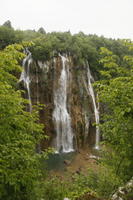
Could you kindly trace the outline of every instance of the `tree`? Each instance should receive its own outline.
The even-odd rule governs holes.
[[[42,34],[46,34],[46,32],[43,27],[40,27],[38,31],[38,32]]]
[[[6,20],[8,21],[4,22],[3,26],[10,28],[12,28],[11,21],[10,20]]]
[[[97,82],[97,88],[99,95],[100,102],[104,105],[104,113],[102,119],[103,123],[101,124],[101,128],[104,140],[104,143],[106,146],[104,153],[105,156],[104,163],[113,170],[116,175],[121,178],[124,182],[128,180],[132,177],[133,156],[132,152],[133,146],[133,101],[132,103],[133,95],[133,76],[132,72],[133,68],[133,58],[129,56],[124,56],[123,59],[127,66],[120,66],[119,63],[118,57],[112,54],[112,52],[105,48],[101,48],[101,55],[102,57],[100,61],[105,69],[101,72],[103,80]]]
[[[37,154],[35,150],[36,149],[36,145],[42,137],[42,125],[35,122],[38,121],[38,113],[35,108],[32,113],[25,112],[25,106],[28,102],[21,97],[21,92],[16,89],[17,82],[17,78],[13,75],[16,71],[20,73],[21,69],[18,63],[25,56],[20,52],[24,48],[20,45],[11,45],[4,50],[0,52],[0,199],[11,200],[33,200],[35,196],[35,192],[34,188],[36,182],[40,175],[40,168],[39,163],[40,155]]]
[[[12,29],[8,27],[4,26],[0,26],[0,50],[5,48],[7,45],[12,44],[16,42],[15,35],[15,31]]]

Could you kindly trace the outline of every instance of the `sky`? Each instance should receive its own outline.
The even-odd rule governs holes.
[[[100,36],[102,35],[109,38],[124,38],[133,39],[133,0],[0,0],[0,25],[2,25],[5,21],[10,20],[14,28],[24,30],[29,29],[33,29],[37,30],[42,26],[47,32],[58,31],[69,31],[73,34],[81,31],[87,34],[96,34]]]

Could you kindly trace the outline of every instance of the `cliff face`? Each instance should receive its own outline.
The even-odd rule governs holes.
[[[91,95],[91,90],[89,90],[90,85],[88,78],[88,65],[80,66],[75,65],[72,57],[66,55],[62,56],[61,55],[49,61],[43,63],[40,61],[35,61],[28,55],[23,63],[23,69],[25,73],[20,79],[21,82],[24,82],[24,87],[26,91],[26,97],[30,100],[32,105],[39,103],[45,105],[44,109],[40,111],[40,120],[45,126],[45,134],[49,136],[49,140],[41,142],[43,147],[52,146],[59,152],[60,151],[68,152],[82,147],[88,146],[94,146],[96,142],[95,135],[96,129],[93,123],[95,123],[96,119],[94,107],[94,100]]]

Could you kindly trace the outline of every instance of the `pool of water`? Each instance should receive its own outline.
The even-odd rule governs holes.
[[[47,169],[50,170],[64,171],[67,164],[71,163],[71,162],[74,158],[76,154],[76,152],[72,152],[68,153],[63,153],[53,154],[49,155],[49,157],[47,161],[46,162]]]

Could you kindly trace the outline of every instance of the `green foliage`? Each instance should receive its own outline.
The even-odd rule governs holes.
[[[113,170],[106,168],[102,167],[99,167],[99,169],[95,170],[90,169],[88,170],[88,174],[84,175],[85,174],[78,175],[75,180],[75,183],[74,183],[76,187],[73,193],[75,198],[79,197],[89,192],[89,193],[94,195],[95,197],[108,198],[116,191],[122,182],[112,171]]]
[[[133,116],[133,101],[132,103],[133,95],[133,76],[132,71],[133,67],[132,60],[130,56],[123,57],[126,62],[126,67],[119,65],[117,57],[111,52],[104,48],[102,48],[101,53],[103,57],[100,62],[103,64],[104,70],[102,73],[103,79],[97,83],[97,90],[98,88],[100,102],[104,103],[104,113],[102,117],[103,123],[101,125],[101,129],[104,140],[104,143],[107,147],[103,154],[103,162],[107,168],[107,166],[111,166],[112,170],[121,179],[126,182],[128,180],[132,177],[133,156],[132,152],[133,144],[133,122],[132,124]]]
[[[13,29],[9,27],[5,26],[0,26],[0,49],[2,49],[6,47],[7,45],[15,43],[15,33]]]
[[[23,32],[23,40],[26,41],[32,41],[37,38],[41,36],[42,34],[38,32],[37,32],[34,30],[26,30],[21,32]]]
[[[38,31],[38,32],[42,34],[46,34],[46,32],[43,27],[40,27]]]
[[[37,38],[38,39],[34,40],[34,46],[30,48],[31,52],[32,52],[33,58],[37,58],[37,60],[43,60],[41,61],[49,60],[52,56],[53,52],[52,51],[52,44],[50,40],[47,40],[45,37],[41,38],[43,37],[39,38],[41,37]]]
[[[39,142],[42,137],[42,125],[36,123],[38,120],[38,111],[35,109],[33,109],[33,113],[29,113],[25,111],[25,106],[28,102],[21,97],[21,92],[14,87],[17,83],[17,78],[13,74],[16,70],[20,72],[20,67],[18,64],[18,60],[22,59],[24,55],[20,51],[24,48],[20,45],[13,45],[6,48],[6,49],[0,52],[0,199],[11,200],[30,200],[34,196],[35,190],[35,184],[40,175],[40,156],[35,152],[36,146]]]
[[[12,27],[10,20],[8,20],[2,25],[9,28],[13,28]]]
[[[72,177],[72,181],[70,176],[69,178],[68,176],[68,180],[64,180],[60,177],[61,178],[54,176],[56,177],[49,177],[49,179],[45,179],[45,181],[38,182],[38,184],[36,188],[37,199],[48,200],[61,200],[65,198],[66,197],[72,199],[70,200],[75,200],[85,194],[89,192],[89,193],[95,195],[93,196],[97,196],[97,194],[90,189],[87,185],[82,182],[83,176],[82,177],[82,178],[78,176]],[[86,178],[85,175],[84,178]]]
[[[32,30],[21,31],[13,29],[9,20],[0,27],[0,116],[0,199],[11,200],[32,200],[36,199],[53,200],[61,200],[66,196],[73,200],[88,192],[95,191],[97,196],[107,198],[116,190],[119,185],[128,180],[133,176],[132,172],[133,160],[132,150],[133,148],[133,94],[133,46],[131,41],[118,40],[108,39],[103,37],[99,37],[95,35],[86,35],[81,32],[72,36],[70,32],[54,32],[46,34],[45,30],[41,27],[38,31]],[[87,60],[90,65],[91,69],[101,80],[96,85],[100,101],[103,106],[104,115],[100,117],[102,121],[101,128],[102,136],[104,140],[105,147],[102,151],[102,157],[101,161],[102,165],[101,170],[95,172],[90,170],[87,176],[81,175],[73,179],[73,183],[69,184],[58,179],[52,179],[48,181],[40,180],[41,174],[40,170],[41,166],[39,161],[41,156],[35,153],[36,145],[42,138],[42,125],[36,123],[38,120],[38,110],[34,108],[32,113],[25,112],[25,105],[29,103],[21,97],[21,93],[17,88],[18,79],[14,75],[20,72],[21,68],[18,63],[22,60],[24,56],[22,52],[24,48],[20,45],[13,45],[6,47],[6,45],[23,42],[23,46],[27,46],[26,41],[33,41],[34,45],[29,47],[35,60],[47,61],[59,54],[67,54],[72,56],[76,66],[83,66]],[[44,154],[44,158],[48,155]],[[2,51],[5,47],[7,48]]]
[[[118,187],[122,184],[123,184],[122,180],[114,173],[112,169],[106,168],[102,166],[95,170],[89,169],[87,174],[73,175],[72,177],[68,176],[68,179],[63,180],[60,178],[55,176],[54,178],[49,177],[49,179],[42,180],[40,183],[39,181],[37,186],[36,184],[36,189],[37,199],[48,200],[61,200],[65,198],[63,197],[67,197],[71,199],[71,200],[75,200],[81,198],[87,194],[91,194],[89,195],[92,196],[97,199],[102,198],[106,199],[110,198],[115,191],[117,191]]]
[[[122,59],[126,54],[132,56],[133,54],[133,50],[131,51],[128,50],[128,46],[131,46],[131,41],[128,41],[128,45],[125,45],[125,40],[116,40],[104,38],[103,36],[99,37],[96,35],[87,35],[82,32],[80,32],[77,34],[72,35],[69,31],[67,32],[56,32],[46,33],[43,27],[40,27],[38,31],[32,30],[27,30],[23,31],[19,30],[15,30],[9,26],[12,23],[9,21],[7,21],[4,26],[0,26],[0,49],[2,49],[7,46],[7,45],[16,43],[20,43],[23,41],[32,41],[36,44],[30,48],[30,50],[34,59],[34,60],[38,60],[45,61],[50,59],[59,54],[65,54],[73,56],[74,64],[78,66],[83,66],[87,60],[90,65],[91,70],[95,73],[98,78],[101,78],[101,75],[99,74],[99,70],[103,69],[103,68],[102,64],[97,61],[102,57],[99,53],[99,51],[100,47],[104,47],[109,49],[111,51],[116,55],[117,55],[117,62],[118,64],[122,64],[124,63],[126,67],[126,62]]]
[[[87,177],[83,175],[78,175],[74,177],[73,176],[73,180],[72,184],[69,184],[68,189],[67,197],[68,197],[72,200],[73,200],[77,199],[81,197],[87,193],[93,194],[96,198],[97,194],[86,184],[87,178]]]
[[[65,184],[65,181],[63,181],[58,178],[54,177],[55,178],[49,178],[49,180],[42,181],[39,183],[38,184],[37,189],[38,199],[47,200],[60,200],[64,199],[64,198],[67,194],[68,190],[68,186],[66,182]]]
[[[35,45],[30,49],[35,60],[40,60],[45,61],[50,59],[59,54],[65,54],[73,56],[74,64],[78,66],[83,66],[87,60],[90,65],[91,69],[97,76],[101,78],[101,75],[99,75],[99,70],[103,69],[103,64],[98,62],[98,60],[103,56],[99,54],[100,47],[108,47],[108,48],[110,52],[112,51],[116,53],[116,56],[114,56],[112,62],[115,64],[116,59],[118,65],[123,63],[126,65],[124,60],[122,59],[122,55],[133,55],[133,51],[129,52],[128,47],[124,45],[124,41],[122,40],[116,40],[108,39],[103,37],[99,37],[95,35],[85,35],[85,34],[81,32],[72,36],[70,32],[51,32],[53,33],[42,34],[35,37],[33,41]],[[34,33],[34,37],[35,35],[37,33]],[[114,72],[111,73],[115,73],[115,70]]]

